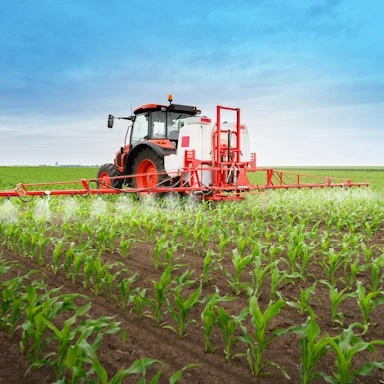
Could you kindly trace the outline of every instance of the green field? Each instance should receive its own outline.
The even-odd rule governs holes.
[[[13,382],[38,382],[135,383],[144,375],[142,382],[166,383],[182,375],[182,382],[214,384],[220,382],[243,383],[379,383],[384,377],[384,169],[333,169],[302,169],[309,176],[332,176],[334,180],[361,182],[370,181],[370,188],[348,188],[287,190],[248,194],[242,202],[200,202],[176,196],[160,199],[145,195],[138,199],[123,195],[107,196],[36,198],[25,204],[17,198],[0,200],[0,338],[5,350],[17,351],[17,366],[12,360],[0,359],[0,371],[12,371]],[[12,189],[17,183],[75,180],[96,177],[96,168],[27,167],[0,167],[0,189]],[[263,183],[257,174],[249,174],[253,183]]]
[[[98,168],[88,167],[64,167],[42,166],[26,166],[22,167],[16,166],[12,167],[6,166],[0,166],[0,190],[8,189],[12,189],[19,183],[38,183],[45,182],[68,181],[78,181],[81,179],[88,179],[97,177]]]

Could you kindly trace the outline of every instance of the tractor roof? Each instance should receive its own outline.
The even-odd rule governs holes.
[[[176,104],[165,105],[161,104],[145,104],[135,109],[134,112],[135,115],[145,112],[164,110],[162,109],[164,108],[169,111],[184,113],[188,113],[192,115],[195,115],[198,111],[196,107]]]

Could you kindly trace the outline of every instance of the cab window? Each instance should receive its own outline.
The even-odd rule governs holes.
[[[132,142],[138,141],[142,141],[148,139],[148,114],[141,114],[136,116],[133,128],[132,137]]]
[[[156,112],[152,112],[152,137],[156,139],[157,138],[162,138],[162,139],[166,138],[166,113],[162,111],[154,111]]]

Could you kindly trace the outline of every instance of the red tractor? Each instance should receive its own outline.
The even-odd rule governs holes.
[[[100,189],[116,188],[121,189],[124,182],[134,188],[146,189],[161,184],[170,186],[169,179],[164,171],[164,156],[176,153],[179,137],[180,123],[183,119],[195,116],[201,113],[196,107],[176,104],[172,103],[172,95],[168,96],[169,105],[153,104],[142,105],[134,110],[133,116],[116,118],[132,121],[132,124],[128,127],[124,144],[115,155],[114,164],[110,163],[104,164],[100,167],[98,174]],[[109,114],[108,123],[108,128],[113,128],[114,116]],[[120,178],[111,180],[112,177],[125,176],[138,175],[132,178]]]

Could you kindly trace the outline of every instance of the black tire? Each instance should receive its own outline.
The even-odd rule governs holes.
[[[133,162],[132,169],[132,175],[141,174],[145,174],[146,170],[150,170],[149,174],[155,172],[160,173],[164,173],[164,158],[158,155],[150,148],[146,148],[139,152],[136,156]],[[163,186],[167,185],[160,183],[168,177],[164,174],[159,174],[153,178],[153,180],[146,179],[145,177],[136,177],[132,178],[132,188],[149,188],[159,184]],[[147,167],[144,165],[147,164]]]
[[[97,178],[99,178],[104,179],[96,184],[99,189],[106,189],[110,187],[115,188],[121,189],[123,184],[123,179],[120,179],[110,180],[111,177],[118,177],[123,175],[121,173],[114,164],[109,163],[107,164],[103,164],[99,169]]]

